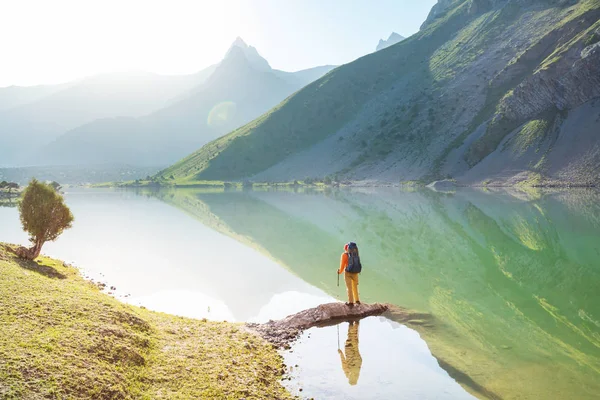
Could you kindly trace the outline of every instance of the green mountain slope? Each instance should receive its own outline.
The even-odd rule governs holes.
[[[212,179],[231,180],[248,178],[259,181],[277,181],[334,175],[355,180],[368,179],[393,182],[416,179],[432,179],[451,176],[469,184],[487,180],[513,183],[534,178],[585,183],[598,180],[600,165],[598,134],[600,126],[600,49],[600,0],[536,0],[527,2],[512,0],[443,0],[437,5],[420,32],[395,45],[340,67],[295,94],[261,117],[200,149],[162,173],[161,177],[187,181]]]

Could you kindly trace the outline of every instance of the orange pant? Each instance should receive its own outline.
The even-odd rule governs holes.
[[[349,303],[353,303],[359,301],[358,284],[358,273],[353,273],[345,272],[345,280],[347,289],[348,301]]]

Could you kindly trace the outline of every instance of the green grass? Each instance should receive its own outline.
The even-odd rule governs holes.
[[[600,30],[597,30],[597,31],[590,35],[588,37],[585,42],[585,46],[591,46],[599,42],[600,42]]]
[[[523,126],[514,137],[514,149],[520,154],[525,153],[537,140],[545,135],[550,125],[550,121],[543,119],[531,120]]]
[[[538,187],[544,183],[544,178],[540,173],[536,172],[531,172],[528,174],[528,178],[518,183],[516,186],[522,189],[527,188],[533,188]]]
[[[580,32],[564,44],[557,46],[553,53],[547,57],[541,65],[539,69],[547,69],[553,64],[559,61],[572,47],[585,40],[585,46],[589,45],[588,41],[592,44],[594,36],[598,35],[593,31],[600,27],[600,21],[596,21],[591,27]],[[600,0],[586,0],[574,7],[573,12],[568,14],[558,25],[557,28],[562,27],[569,23],[581,24],[581,19],[584,18],[598,19],[599,15]]]
[[[177,317],[126,305],[105,294],[80,276],[77,270],[53,259],[42,257],[35,262],[17,260],[0,244],[0,379],[0,399],[42,398],[73,399],[236,399],[292,398],[280,384],[284,367],[281,357],[268,343],[246,331],[239,324],[210,322]]]
[[[432,55],[430,62],[430,68],[437,82],[454,78],[457,73],[470,65],[479,57],[484,54],[488,47],[494,44],[495,38],[499,35],[513,22],[519,10],[515,5],[509,5],[499,10],[493,10],[478,17],[462,29],[457,35],[442,46]]]

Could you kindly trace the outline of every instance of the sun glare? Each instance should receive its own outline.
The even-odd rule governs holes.
[[[50,83],[105,72],[129,70],[150,70],[157,73],[168,74],[192,73],[220,60],[228,46],[236,36],[244,34],[249,35],[247,24],[241,21],[238,0],[201,1],[179,0],[166,2],[133,0],[129,1],[96,1],[58,0],[54,1],[24,1],[4,3],[1,7],[4,11],[0,15],[0,35],[5,38],[19,38],[19,40],[7,40],[3,42],[7,54],[15,54],[14,62],[3,64],[4,72],[0,78],[11,77],[11,82],[26,85],[39,82]]]

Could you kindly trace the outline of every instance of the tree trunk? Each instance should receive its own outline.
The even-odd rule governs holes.
[[[29,260],[33,260],[40,255],[43,244],[41,241],[37,241],[33,247],[29,248],[25,248],[27,247],[20,246],[14,250],[14,253],[20,258]]]

